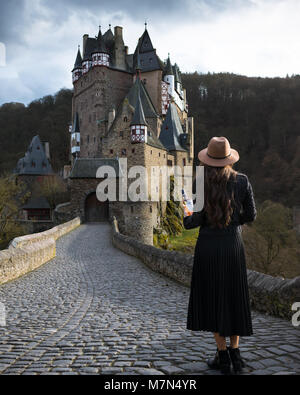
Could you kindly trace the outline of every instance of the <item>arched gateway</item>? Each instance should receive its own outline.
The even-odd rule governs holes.
[[[109,205],[108,201],[106,202],[100,202],[97,198],[96,194],[95,192],[88,195],[85,201],[85,221],[88,222],[105,222],[109,221]]]

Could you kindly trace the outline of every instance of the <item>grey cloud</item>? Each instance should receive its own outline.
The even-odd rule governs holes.
[[[0,41],[6,43],[12,41],[19,41],[22,36],[22,32],[24,24],[25,2],[24,0],[12,0],[8,1],[1,1],[0,6]]]
[[[119,13],[135,19],[141,17],[141,24],[146,19],[153,22],[166,20],[166,24],[171,19],[179,20],[188,18],[193,19],[208,16],[203,13],[210,11],[211,15],[221,12],[231,7],[251,5],[253,0],[84,0],[42,0],[41,5],[48,11],[47,15],[41,14],[39,8],[30,0],[10,0],[0,2],[0,41],[9,43],[11,42],[15,43],[22,42],[22,32],[25,26],[36,19],[48,18],[53,25],[63,23],[72,13],[83,12],[81,13],[89,12],[99,16],[99,23],[101,23],[101,12],[114,14]],[[30,6],[30,15],[25,15],[25,2]]]

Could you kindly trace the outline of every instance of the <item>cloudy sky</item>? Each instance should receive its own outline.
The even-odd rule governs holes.
[[[13,101],[27,103],[48,94],[53,94],[63,87],[71,88],[71,71],[75,60],[78,44],[82,44],[82,36],[86,33],[93,37],[97,34],[99,24],[105,32],[109,24],[123,26],[125,43],[129,46],[130,52],[134,51],[138,39],[143,33],[145,20],[147,20],[149,33],[161,59],[165,59],[170,52],[172,61],[178,63],[182,71],[217,72],[230,72],[251,76],[283,76],[300,73],[300,0],[8,0],[0,0],[0,104]]]

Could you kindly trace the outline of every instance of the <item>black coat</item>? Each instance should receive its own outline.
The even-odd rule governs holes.
[[[193,270],[188,311],[187,328],[194,331],[206,331],[218,333],[222,336],[248,336],[253,333],[252,326],[245,256],[241,225],[256,220],[256,207],[252,187],[246,175],[238,174],[236,180],[228,183],[228,192],[234,192],[234,209],[229,226],[224,229],[213,228],[209,226],[204,209],[200,212],[196,212],[192,216],[184,218],[184,225],[187,230],[201,226],[195,249]]]

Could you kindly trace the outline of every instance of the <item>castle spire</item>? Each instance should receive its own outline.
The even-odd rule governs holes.
[[[172,67],[170,59],[170,53],[168,56],[167,63],[165,69],[165,75],[169,76],[170,75],[174,75],[172,68]]]
[[[105,42],[104,38],[101,31],[101,26],[99,26],[99,33],[97,38],[95,47],[92,53],[92,66],[109,66],[110,57]]]
[[[80,50],[80,46],[79,44],[78,49],[77,56],[75,62],[74,67],[72,71],[73,77],[73,83],[75,82],[81,77],[82,73],[82,58]]]
[[[147,143],[148,129],[148,125],[145,118],[144,112],[140,95],[140,87],[139,87],[135,109],[131,124],[131,142],[134,143]]]

